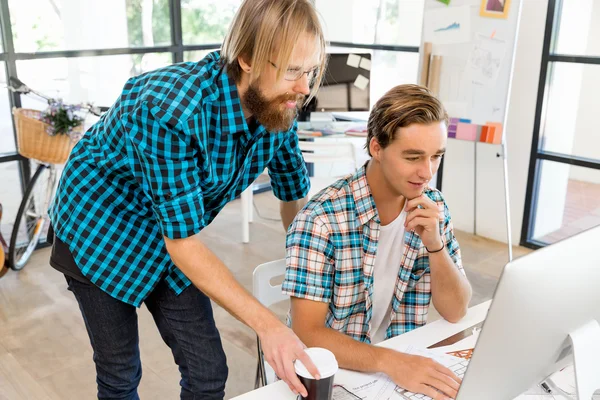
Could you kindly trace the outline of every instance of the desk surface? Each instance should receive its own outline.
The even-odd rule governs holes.
[[[455,324],[449,323],[448,321],[441,319],[414,330],[381,343],[378,346],[394,349],[395,348],[404,348],[408,345],[425,348],[441,342],[445,339],[464,331],[470,329],[484,320],[491,303],[491,300],[470,308],[467,314],[462,320]],[[282,380],[234,398],[234,400],[259,400],[270,399],[295,400],[296,396],[291,392],[286,384]],[[336,375],[336,381],[338,377],[342,379],[348,372],[342,369]]]

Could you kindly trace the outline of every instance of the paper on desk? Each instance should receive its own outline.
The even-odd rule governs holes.
[[[350,372],[341,379],[335,381],[336,385],[341,385],[353,394],[359,397],[363,400],[388,400],[392,398],[397,398],[396,390],[396,386],[392,380],[386,375],[381,373],[375,374],[366,374],[354,372]],[[435,351],[419,348],[412,346],[407,347],[395,350],[410,354],[432,358],[443,365],[449,367],[461,359]],[[356,400],[356,398],[339,387],[338,389],[334,390],[333,400]]]
[[[396,385],[392,382],[388,376],[382,373],[368,374],[348,371],[345,375],[343,379],[336,379],[335,384],[343,386],[346,390],[339,388],[334,388],[332,400],[356,400],[356,395],[363,400],[389,400],[394,392]],[[348,390],[351,394],[347,392]]]

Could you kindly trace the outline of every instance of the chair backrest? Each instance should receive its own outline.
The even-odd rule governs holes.
[[[299,141],[299,145],[306,163],[345,163],[352,164],[356,170],[356,149],[353,143],[345,140],[325,140],[317,139],[314,141]]]
[[[286,266],[286,259],[282,259],[258,265],[253,273],[253,295],[258,299],[260,303],[266,307],[268,307],[281,301],[287,300],[289,297],[281,293],[281,284],[273,286],[271,283],[271,279],[285,274]]]

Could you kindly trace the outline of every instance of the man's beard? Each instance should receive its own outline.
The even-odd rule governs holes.
[[[264,126],[267,131],[272,132],[286,131],[290,129],[295,118],[296,118],[298,109],[302,107],[304,96],[300,95],[295,95],[285,94],[278,96],[269,101],[262,93],[256,84],[251,84],[248,88],[242,99],[244,105],[257,121]],[[287,101],[297,101],[296,108],[287,108],[284,103]]]

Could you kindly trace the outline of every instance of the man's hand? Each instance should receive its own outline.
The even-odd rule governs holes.
[[[399,386],[413,393],[425,394],[435,400],[443,400],[455,398],[462,380],[458,377],[449,369],[429,358],[397,352],[390,349],[382,359],[383,371]]]
[[[409,231],[414,229],[421,239],[426,248],[433,251],[441,248],[444,244],[440,234],[440,212],[436,203],[423,194],[422,195],[409,201],[406,206],[407,214],[405,225],[405,229]]]
[[[278,377],[284,381],[295,394],[301,393],[303,397],[307,397],[307,392],[297,376],[295,372],[294,361],[299,360],[305,365],[307,369],[316,379],[320,379],[319,372],[308,355],[304,350],[306,347],[294,333],[292,330],[280,323],[273,329],[269,329],[259,336],[261,341],[261,345],[265,359],[273,368]]]
[[[259,336],[265,357],[280,378],[286,382],[292,391],[306,394],[306,390],[296,376],[293,361],[297,359],[301,360],[313,376],[317,375],[318,371],[304,350],[304,345],[292,331],[283,324],[279,320],[273,313],[263,306],[235,280],[231,272],[214,253],[203,244],[198,235],[183,239],[170,239],[165,237],[166,247],[174,263],[198,288],[232,315],[253,329]]]

